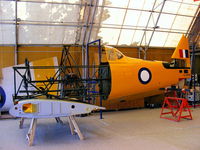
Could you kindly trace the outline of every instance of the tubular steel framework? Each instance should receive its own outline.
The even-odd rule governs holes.
[[[82,65],[78,65],[70,53],[70,46],[64,46],[63,48],[60,65],[58,66],[31,66],[27,59],[25,62],[25,66],[17,66],[13,67],[14,71],[14,91],[13,100],[15,104],[21,100],[45,97],[52,99],[71,100],[77,100],[83,102],[92,104],[96,104],[96,98],[100,99],[100,106],[102,106],[102,98],[108,96],[100,89],[104,81],[110,80],[106,74],[106,70],[108,70],[109,65],[101,65],[101,40],[97,40],[87,44],[86,48],[87,52],[87,59],[89,60],[89,46],[95,43],[98,43],[99,65],[89,65],[89,63],[84,66]],[[44,80],[35,80],[31,74],[32,70],[36,70],[38,69],[43,70],[56,69],[57,71],[50,77]],[[86,76],[84,78],[81,74],[82,69],[86,72]],[[55,85],[57,85],[57,89],[50,89]],[[100,119],[103,118],[101,110],[100,112]]]

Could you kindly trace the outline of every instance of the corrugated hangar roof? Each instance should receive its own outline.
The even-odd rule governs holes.
[[[114,45],[160,47],[175,47],[182,34],[186,34],[190,33],[193,25],[199,12],[199,1],[187,0],[105,0],[29,0],[0,0],[0,44],[3,45],[16,44],[16,40],[18,44],[81,44],[85,42],[101,38],[105,44]]]

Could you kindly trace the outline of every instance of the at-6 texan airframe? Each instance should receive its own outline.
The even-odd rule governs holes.
[[[103,51],[102,56],[106,58],[102,61],[99,67],[99,79],[103,79],[99,83],[99,89],[100,95],[103,95],[103,99],[114,101],[114,100],[131,95],[143,94],[169,86],[178,84],[177,83],[181,80],[191,77],[190,61],[189,52],[189,48],[188,39],[183,35],[175,50],[171,58],[173,59],[171,63],[160,61],[149,61],[135,58],[131,58],[124,55],[119,51],[115,48],[107,46],[103,46],[102,51]],[[49,105],[56,105],[56,113],[39,114],[41,109],[38,104],[32,103],[28,101],[24,103],[20,102],[17,106],[12,108],[11,114],[17,116],[21,116],[25,117],[26,114],[33,113],[31,116],[38,117],[41,115],[48,117],[53,117],[61,115],[62,116],[67,115],[71,115],[80,113],[76,106],[74,107],[77,109],[72,108],[73,106],[71,105],[78,105],[77,103],[71,104],[74,102],[66,103],[66,104],[70,105],[70,110],[72,109],[73,111],[69,113],[68,111],[57,111],[58,109],[61,110],[60,103],[58,107],[57,105],[58,101],[52,102],[52,100],[48,101],[49,102],[42,100],[38,102],[45,103],[52,103],[45,107],[45,111],[48,107],[49,109],[53,108]],[[2,107],[12,100],[11,98],[7,99],[8,97],[8,93],[13,94],[9,91],[12,87],[8,88],[7,87],[8,91],[2,86],[1,90],[4,90],[1,95],[1,96],[4,101],[0,101],[1,107]],[[99,108],[83,104],[82,104],[85,111],[81,113],[87,113],[93,109]],[[53,58],[51,65],[55,65],[54,60]],[[34,76],[35,78],[39,75],[35,74]],[[10,81],[7,79],[5,75],[5,80]],[[53,110],[49,110],[49,112],[53,112]],[[20,109],[23,112],[19,113]],[[104,108],[99,107],[100,110]],[[13,86],[10,83],[9,86]],[[88,109],[89,106],[92,109]],[[78,111],[75,113],[75,110]],[[37,105],[37,109],[35,109]]]
[[[113,100],[113,99],[122,98],[130,95],[143,94],[151,91],[156,90],[167,87],[167,86],[176,85],[179,81],[187,78],[191,78],[190,59],[188,39],[183,35],[177,46],[171,58],[173,59],[171,63],[160,61],[151,61],[128,57],[124,55],[119,51],[115,48],[111,47],[104,47],[105,56],[107,60],[101,63],[108,66],[107,68],[100,68],[100,72],[106,72],[105,78],[110,79],[103,81],[100,85],[100,91],[105,94],[104,99]]]

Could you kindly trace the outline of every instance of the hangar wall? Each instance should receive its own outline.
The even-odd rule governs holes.
[[[14,48],[12,47],[0,47],[0,68],[7,67],[8,66],[12,66],[14,63]]]
[[[27,58],[31,61],[39,59],[51,57],[56,56],[60,59],[62,50],[62,47],[32,47],[28,46],[24,47],[24,46],[18,48],[18,64],[24,63],[25,58]],[[14,65],[14,47],[9,46],[9,47],[4,46],[0,46],[0,68],[6,67]],[[170,58],[173,52],[173,49],[169,49],[153,48],[155,49],[150,48],[147,52],[147,60],[157,60],[170,61]],[[119,50],[127,56],[138,58],[138,50],[137,48],[123,47],[117,47]],[[79,47],[71,47],[71,53],[81,58],[81,48]],[[92,58],[93,54],[94,56],[94,52],[97,52],[97,48],[92,46],[90,54]]]

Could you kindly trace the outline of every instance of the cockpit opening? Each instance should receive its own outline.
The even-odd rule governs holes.
[[[111,74],[110,67],[108,62],[101,62],[100,67],[99,65],[98,76],[99,80],[100,78],[99,85],[99,89],[100,95],[102,98],[102,99],[106,100],[108,97],[111,91]]]
[[[167,69],[174,69],[187,68],[186,65],[186,64],[185,60],[175,59],[173,59],[170,63],[166,62],[163,62],[163,66]]]

